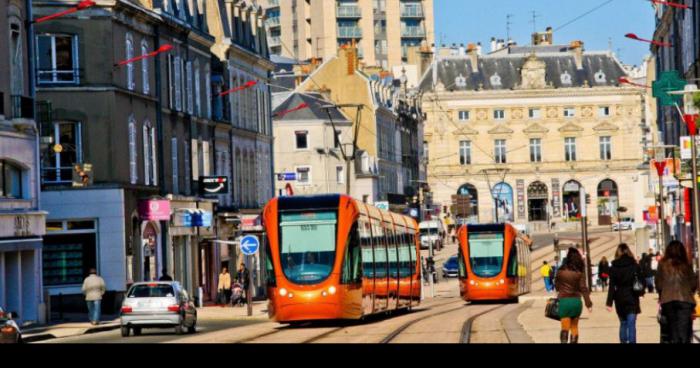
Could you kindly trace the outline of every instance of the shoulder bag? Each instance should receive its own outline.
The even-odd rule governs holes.
[[[551,298],[547,301],[545,309],[545,317],[555,320],[559,321],[560,320],[559,311],[559,299],[558,297],[556,298]]]

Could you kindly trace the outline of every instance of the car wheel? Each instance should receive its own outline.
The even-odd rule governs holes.
[[[142,328],[138,327],[134,327],[133,330],[134,337],[135,336],[140,336],[142,332]]]
[[[130,328],[127,326],[121,326],[121,336],[124,337],[128,337],[130,333]]]

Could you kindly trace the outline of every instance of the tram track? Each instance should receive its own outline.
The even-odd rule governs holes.
[[[393,331],[383,339],[379,342],[382,344],[387,344],[391,342],[402,333],[410,327],[419,322],[442,315],[456,311],[461,309],[465,309],[465,305],[461,305],[461,306],[443,311],[435,313],[412,320],[405,323],[398,328]],[[461,299],[460,302],[464,302]]]

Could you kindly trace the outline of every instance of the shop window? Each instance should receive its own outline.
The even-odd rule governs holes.
[[[81,284],[91,268],[96,268],[97,264],[96,249],[96,235],[94,233],[79,233],[47,234],[44,238],[42,256],[43,254],[43,280],[45,286],[73,285],[77,285]]]

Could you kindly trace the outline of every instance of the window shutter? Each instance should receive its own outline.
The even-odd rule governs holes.
[[[143,150],[144,172],[144,181],[145,185],[150,185],[150,161],[149,157],[150,153],[149,145],[150,137],[149,139],[148,128],[145,124],[142,129],[143,145]]]
[[[186,81],[187,111],[189,114],[193,114],[193,77],[192,62],[187,60],[186,67]]]
[[[202,168],[203,176],[209,176],[210,174],[210,161],[209,142],[207,141],[203,141],[202,144],[202,155],[203,159],[202,164]]]
[[[152,171],[151,176],[153,186],[154,185],[158,185],[158,168],[157,163],[156,140],[156,131],[154,126],[149,129],[150,135],[150,151],[151,167]]]
[[[184,143],[184,165],[185,173],[184,177],[185,181],[185,188],[186,194],[190,194],[191,190],[191,162],[190,160],[191,156],[190,145],[186,140]]]
[[[178,112],[182,110],[182,104],[181,106],[182,101],[181,96],[182,92],[181,87],[182,89],[181,70],[181,60],[179,56],[175,56],[173,68],[174,68],[175,87],[175,108]]]
[[[173,194],[179,194],[179,173],[178,158],[178,154],[177,137],[173,137],[171,140],[171,151],[172,173],[172,188]]]
[[[201,84],[200,80],[201,76],[198,63],[199,62],[195,63],[194,80],[194,90],[195,112],[195,116],[202,116],[201,105]]]
[[[199,151],[198,142],[195,138],[194,140],[193,138],[191,147],[192,151],[191,159],[192,165],[192,176],[193,180],[198,181],[200,173],[199,168]]]

